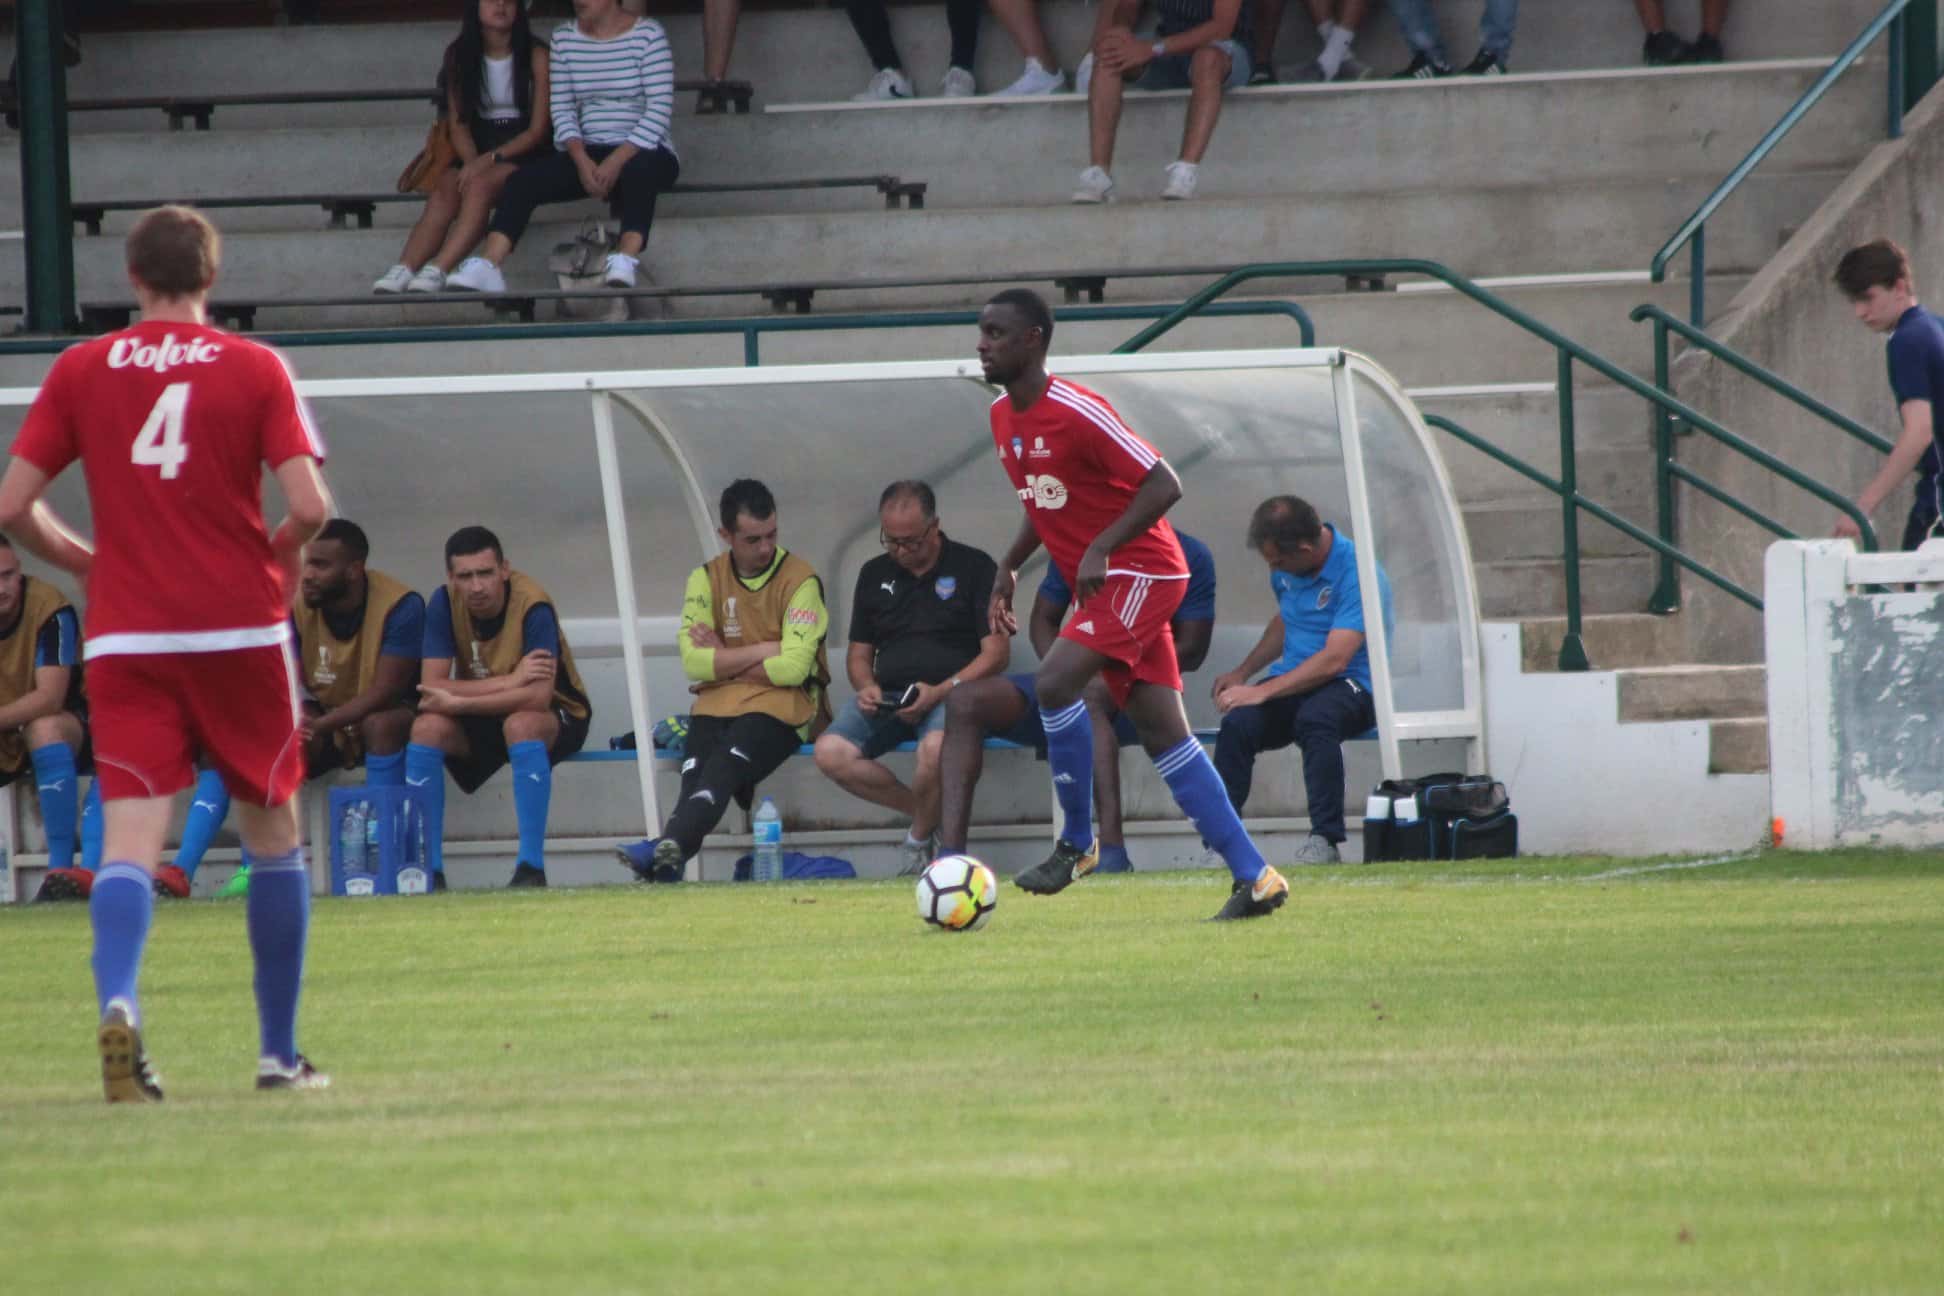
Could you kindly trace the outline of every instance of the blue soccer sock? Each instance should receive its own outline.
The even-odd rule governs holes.
[[[93,884],[89,902],[94,941],[92,964],[96,983],[99,1009],[104,1012],[111,1000],[125,1000],[139,1023],[137,1003],[137,980],[154,905],[153,882],[148,872],[129,862],[113,862],[102,869]]]
[[[104,817],[100,782],[98,778],[91,782],[90,790],[82,808],[80,825],[81,867],[92,873],[100,867],[104,838]]]
[[[1254,882],[1266,864],[1249,836],[1216,771],[1197,738],[1192,735],[1154,760],[1179,808],[1190,818],[1201,837],[1221,855],[1236,880]]]
[[[187,877],[193,880],[205,854],[225,821],[230,804],[230,797],[220,775],[215,770],[205,769],[199,772],[175,862]]]
[[[1101,873],[1125,873],[1134,871],[1125,843],[1113,845],[1103,843],[1100,848],[1096,872]]]
[[[368,754],[365,763],[366,775],[365,782],[368,787],[393,787],[404,786],[406,758],[403,750],[385,755]]]
[[[1077,701],[1056,712],[1040,709],[1056,797],[1063,814],[1064,823],[1060,836],[1070,844],[1086,851],[1093,843],[1092,819],[1092,731],[1084,701]]]
[[[443,819],[445,804],[445,774],[443,753],[435,748],[412,742],[406,747],[404,771],[405,784],[418,790],[425,837],[425,864],[433,873],[443,873]]]
[[[75,850],[79,801],[78,780],[73,750],[63,742],[55,742],[34,749],[30,754],[36,781],[48,852],[48,868],[64,868],[72,867]]]
[[[260,1021],[261,1055],[275,1057],[285,1068],[296,1065],[295,1025],[304,964],[309,912],[309,877],[301,847],[282,855],[264,857],[245,851],[242,860],[252,875],[247,895],[247,924],[255,965],[254,987]]]
[[[547,746],[539,741],[528,740],[509,744],[508,752],[514,785],[514,798],[519,838],[519,862],[544,870],[544,847],[551,792],[551,770]]]

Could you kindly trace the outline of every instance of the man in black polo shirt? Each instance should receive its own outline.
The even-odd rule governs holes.
[[[879,498],[880,538],[887,553],[864,564],[853,597],[846,671],[855,693],[814,745],[817,767],[850,793],[908,816],[912,822],[900,851],[901,875],[917,874],[933,857],[940,802],[939,764],[947,695],[959,684],[1001,672],[1010,659],[1010,637],[990,631],[986,614],[997,566],[985,552],[949,540],[939,527],[933,490],[921,480],[892,482]],[[918,743],[913,784],[908,788],[876,757],[911,739]]]

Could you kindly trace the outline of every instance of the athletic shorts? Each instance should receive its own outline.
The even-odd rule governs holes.
[[[1170,623],[1186,593],[1187,580],[1111,575],[1102,588],[1069,616],[1060,635],[1109,658],[1101,676],[1117,706],[1124,707],[1135,683],[1151,683],[1181,692],[1182,684]]]
[[[445,764],[458,787],[468,795],[474,792],[510,760],[503,728],[505,717],[468,715],[455,717],[467,739],[468,749],[466,755],[448,755]],[[591,717],[573,717],[558,705],[552,710],[559,724],[559,731],[548,753],[550,767],[580,752],[588,735]]]
[[[6,787],[33,772],[31,755],[23,729],[0,733],[0,788]],[[86,710],[78,712],[83,728],[82,746],[75,756],[77,774],[86,776],[93,773],[92,734],[87,721]]]
[[[297,727],[301,713],[297,673],[286,646],[264,646],[222,652],[100,656],[87,663],[97,777],[106,800],[169,796],[195,783],[198,757],[220,774],[233,799],[260,806],[278,806],[293,796],[304,776],[304,757]]]
[[[1034,747],[1043,754],[1047,745],[1036,693],[1036,677],[1030,673],[1006,674],[1005,679],[1023,695],[1026,705],[1019,720],[1009,729],[989,735],[1022,746]],[[1126,711],[1117,711],[1113,718],[1113,725],[1120,747],[1138,745],[1139,737]]]
[[[943,731],[947,705],[942,701],[934,705],[916,725],[909,724],[898,717],[895,710],[883,710],[866,713],[854,696],[845,703],[825,732],[845,739],[858,749],[866,759],[874,759],[907,741],[914,742],[935,731]]]
[[[1154,91],[1185,89],[1192,85],[1190,68],[1192,53],[1153,57],[1133,85],[1134,89]],[[1212,47],[1228,56],[1231,66],[1223,84],[1223,90],[1245,87],[1252,72],[1251,58],[1246,50],[1237,40],[1212,41]]]

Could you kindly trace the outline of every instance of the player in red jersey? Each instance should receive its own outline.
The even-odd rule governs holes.
[[[12,447],[13,458],[0,485],[0,526],[39,557],[82,578],[86,586],[86,650],[98,778],[106,801],[104,857],[90,896],[104,1086],[109,1101],[160,1101],[163,1093],[142,1048],[136,984],[153,905],[152,882],[176,793],[194,783],[198,751],[220,772],[237,803],[245,863],[253,873],[247,913],[262,1043],[256,1082],[258,1089],[317,1088],[329,1082],[295,1048],[295,1022],[308,923],[309,887],[293,795],[303,775],[297,678],[288,648],[288,593],[295,588],[301,549],[330,516],[330,500],[319,469],[324,452],[280,357],[266,348],[205,324],[205,305],[221,251],[215,229],[194,210],[168,206],[144,214],[128,237],[125,258],[142,317],[129,329],[76,345],[56,360]],[[96,536],[92,545],[68,528],[41,499],[51,480],[78,459],[85,477]],[[289,516],[272,534],[262,517],[261,474],[267,463],[288,502]]]
[[[1099,848],[1091,827],[1092,740],[1082,690],[1098,673],[1129,718],[1181,809],[1228,864],[1234,879],[1231,895],[1216,920],[1269,915],[1287,899],[1288,884],[1259,854],[1233,808],[1212,764],[1188,726],[1170,623],[1185,591],[1188,567],[1166,513],[1183,495],[1179,477],[1153,447],[1129,429],[1103,397],[1045,371],[1054,322],[1044,301],[1030,290],[1010,289],[994,296],[980,314],[978,354],[987,381],[1006,388],[990,409],[995,448],[1025,510],[1022,524],[995,577],[990,616],[994,632],[1018,630],[1012,606],[1018,568],[1042,543],[1076,597],[1077,607],[1038,669],[1035,683],[1055,786],[1065,822],[1050,856],[1015,879],[1029,893],[1054,894],[1095,869]]]

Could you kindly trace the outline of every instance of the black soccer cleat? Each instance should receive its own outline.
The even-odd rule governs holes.
[[[544,888],[548,886],[545,871],[522,861],[517,863],[508,885],[508,889],[521,888]]]
[[[316,1069],[309,1059],[299,1053],[293,1066],[285,1066],[274,1057],[260,1058],[254,1087],[260,1091],[285,1090],[321,1090],[329,1087],[331,1083],[329,1075]]]
[[[160,1078],[152,1069],[143,1047],[139,1029],[134,1025],[132,1011],[120,999],[110,1003],[98,1027],[98,1041],[105,1097],[110,1104],[160,1102],[164,1099]]]
[[[1268,916],[1285,903],[1289,893],[1288,883],[1274,867],[1265,866],[1262,872],[1253,883],[1238,880],[1234,883],[1230,897],[1223,907],[1210,921],[1229,921]]]
[[[448,891],[446,877],[442,870],[432,872],[429,891],[436,893]]]
[[[1061,839],[1057,840],[1052,853],[1046,860],[1019,873],[1014,879],[1017,885],[1031,894],[1049,895],[1056,894],[1094,871],[1099,859],[1098,838],[1084,850]]]

